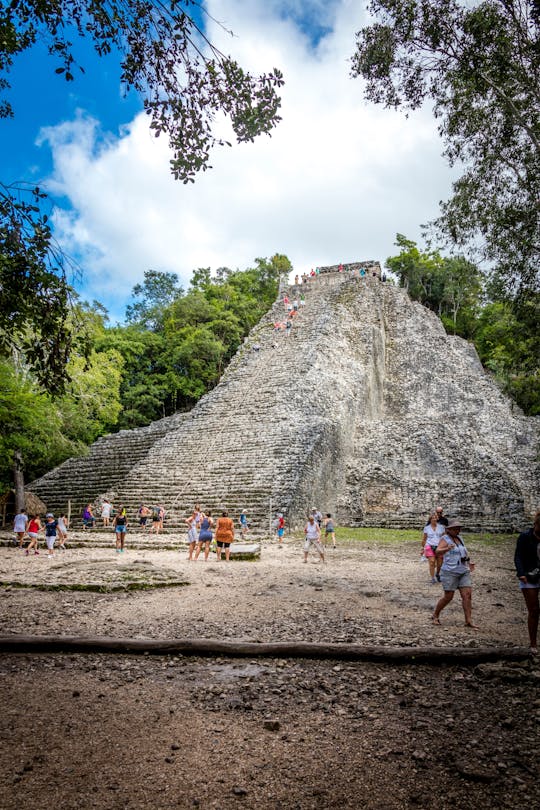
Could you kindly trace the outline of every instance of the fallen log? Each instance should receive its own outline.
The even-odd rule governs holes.
[[[467,648],[366,646],[346,643],[338,644],[293,641],[275,642],[250,642],[241,640],[183,639],[167,639],[54,636],[8,635],[0,637],[0,653],[96,653],[207,656],[295,658],[330,660],[375,662],[393,664],[474,664],[499,660],[523,660],[529,656],[528,648],[489,647]]]

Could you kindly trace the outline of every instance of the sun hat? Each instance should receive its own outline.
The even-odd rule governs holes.
[[[446,527],[446,529],[455,528],[462,528],[462,524],[459,520],[455,519],[454,518]]]
[[[53,513],[50,513],[50,512],[46,514],[46,518],[53,517],[54,517]]]

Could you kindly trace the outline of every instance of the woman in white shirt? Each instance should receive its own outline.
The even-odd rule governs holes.
[[[307,523],[304,529],[305,534],[304,555],[304,563],[307,563],[309,548],[313,544],[319,553],[322,562],[324,562],[324,550],[321,541],[321,530],[313,515],[310,515]]]
[[[436,550],[440,540],[445,531],[445,527],[438,522],[438,514],[435,512],[430,515],[430,521],[424,528],[423,533],[421,554],[425,555],[428,561],[429,567],[429,572],[431,579],[431,583],[434,585],[439,577],[440,568],[442,563],[442,556],[438,557]]]

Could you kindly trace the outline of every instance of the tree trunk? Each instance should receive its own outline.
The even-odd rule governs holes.
[[[496,660],[522,661],[528,657],[527,648],[497,648],[373,647],[354,644],[320,643],[295,641],[258,643],[239,640],[117,638],[106,637],[9,635],[0,637],[0,653],[59,653],[79,652],[92,653],[174,655],[248,657],[296,658],[330,660],[363,661],[396,664],[447,664],[470,665]]]
[[[19,514],[25,507],[24,476],[23,470],[24,468],[22,453],[18,449],[14,454],[14,462],[13,475],[15,494],[15,505],[16,513]]]

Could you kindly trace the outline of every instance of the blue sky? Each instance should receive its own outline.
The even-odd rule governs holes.
[[[52,171],[52,157],[49,149],[36,143],[43,126],[52,126],[74,117],[78,108],[98,117],[106,130],[117,132],[120,125],[129,122],[142,108],[142,103],[136,93],[122,94],[119,82],[119,54],[113,54],[100,58],[87,40],[76,38],[74,50],[86,73],[76,70],[74,82],[66,82],[62,75],[54,74],[58,64],[48,54],[42,42],[16,57],[7,78],[12,87],[4,93],[14,108],[14,118],[0,121],[1,144],[0,157],[2,179],[13,181],[23,179],[42,180]]]
[[[149,268],[178,273],[185,287],[195,267],[248,267],[255,257],[286,252],[298,272],[319,264],[366,259],[384,260],[392,251],[396,232],[419,239],[421,224],[436,215],[438,202],[449,194],[450,174],[439,155],[441,146],[428,110],[409,118],[364,104],[361,83],[350,79],[348,59],[354,50],[354,34],[365,20],[361,3],[343,0],[327,3],[317,0],[208,0],[209,13],[236,33],[233,39],[208,19],[208,33],[216,44],[253,72],[266,72],[278,66],[285,75],[281,124],[270,138],[263,136],[254,143],[215,151],[213,167],[189,187],[173,181],[168,171],[169,152],[165,138],[153,139],[139,98],[132,93],[124,99],[119,82],[118,56],[98,58],[89,43],[77,41],[76,53],[86,72],[68,83],[54,72],[56,65],[41,44],[15,58],[9,78],[13,90],[6,92],[15,110],[14,120],[0,120],[0,176],[5,183],[23,179],[43,186],[51,195],[56,238],[80,264],[84,275],[77,285],[84,298],[104,302],[113,321],[122,319],[132,288]],[[219,130],[228,135],[227,125],[218,121]]]

